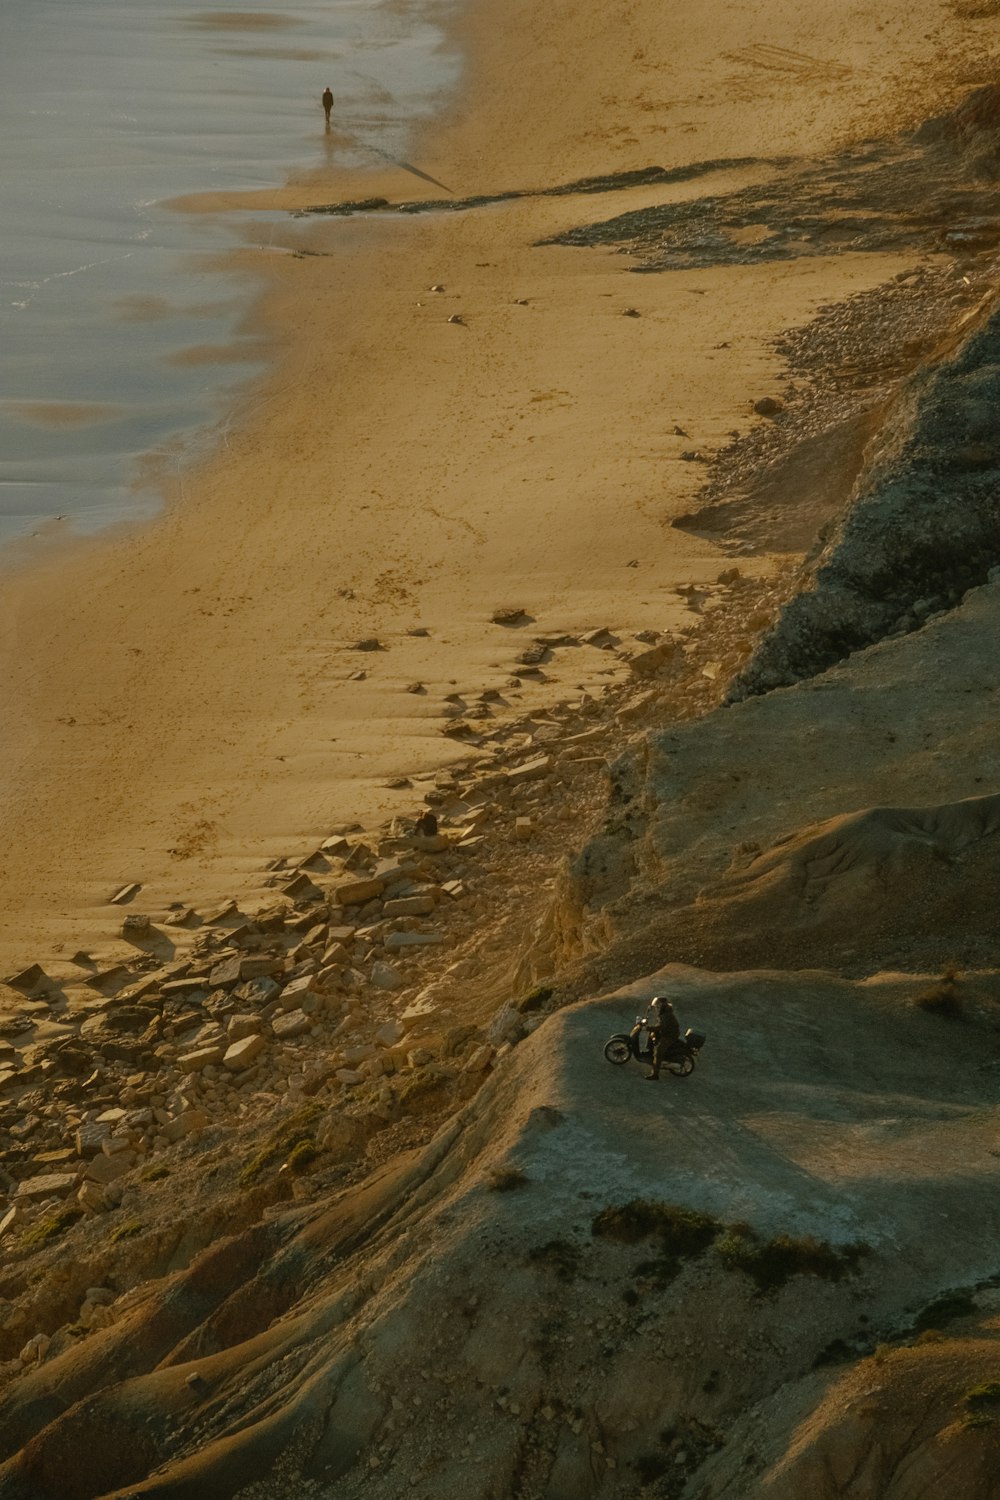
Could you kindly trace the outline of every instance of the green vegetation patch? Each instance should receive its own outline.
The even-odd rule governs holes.
[[[835,1282],[856,1271],[862,1257],[869,1249],[860,1243],[838,1247],[810,1236],[779,1235],[768,1241],[761,1240],[748,1225],[731,1226],[716,1243],[716,1251],[726,1268],[748,1275],[754,1281],[762,1294],[776,1291],[794,1276],[809,1275]]]
[[[561,1281],[570,1282],[576,1277],[580,1268],[581,1253],[578,1247],[565,1240],[553,1239],[545,1244],[531,1249],[527,1256],[528,1262],[552,1273]]]
[[[119,1225],[110,1235],[110,1243],[117,1243],[140,1235],[143,1231],[145,1226],[139,1220],[130,1220]]]
[[[925,1306],[918,1315],[914,1324],[914,1331],[918,1333],[931,1329],[940,1330],[956,1319],[974,1314],[977,1310],[976,1304],[968,1293],[959,1292],[943,1295]]]
[[[289,1117],[262,1148],[243,1166],[238,1178],[239,1186],[246,1187],[252,1185],[272,1166],[289,1158],[300,1145],[307,1144],[317,1151],[313,1137],[314,1127],[323,1114],[323,1108],[318,1102],[312,1102]]]
[[[962,1399],[965,1408],[961,1417],[961,1424],[967,1428],[983,1428],[993,1426],[996,1417],[1000,1412],[1000,1381],[988,1381],[973,1387],[966,1391]]]
[[[25,1231],[22,1242],[25,1248],[35,1250],[51,1243],[60,1237],[75,1223],[83,1217],[83,1210],[76,1205],[63,1208],[56,1213],[38,1222]]]
[[[958,991],[958,972],[953,968],[948,968],[942,974],[940,980],[914,998],[914,1005],[927,1012],[948,1019],[956,1020],[964,1017],[964,1010],[961,997]]]
[[[592,1222],[592,1235],[631,1245],[656,1234],[661,1239],[665,1251],[681,1256],[697,1255],[716,1239],[723,1229],[722,1223],[712,1217],[694,1210],[651,1200],[637,1199],[620,1206],[610,1206],[598,1213]]]
[[[609,1206],[595,1216],[591,1227],[593,1236],[632,1245],[650,1238],[658,1239],[658,1255],[639,1263],[632,1272],[636,1280],[647,1284],[645,1290],[663,1290],[678,1276],[685,1261],[699,1257],[716,1239],[723,1230],[722,1224],[711,1216],[691,1209],[639,1198],[619,1206]]]
[[[972,1410],[995,1410],[1000,1407],[1000,1382],[995,1380],[980,1384],[969,1389],[965,1394],[963,1399],[967,1407]]]
[[[298,1142],[289,1155],[287,1163],[291,1171],[298,1175],[306,1172],[319,1154],[319,1149],[312,1138],[307,1138]]]
[[[515,1165],[508,1164],[493,1169],[488,1176],[488,1186],[492,1191],[503,1192],[515,1191],[528,1185],[529,1178],[523,1169]]]
[[[539,1010],[554,995],[554,989],[550,986],[540,986],[526,995],[515,1003],[517,1010],[522,1014],[528,1014]]]

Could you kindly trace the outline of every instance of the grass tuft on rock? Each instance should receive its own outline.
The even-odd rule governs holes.
[[[323,1112],[321,1104],[312,1102],[290,1116],[265,1144],[243,1167],[237,1180],[241,1187],[250,1187],[272,1166],[291,1157],[292,1153],[303,1143],[311,1143],[316,1149],[312,1139],[314,1129]]]
[[[130,1220],[117,1226],[110,1235],[110,1243],[117,1243],[140,1235],[145,1227],[139,1220]]]
[[[38,1249],[53,1242],[60,1237],[83,1216],[83,1210],[75,1205],[62,1208],[58,1212],[39,1221],[26,1230],[22,1239],[23,1246],[33,1250]]]
[[[964,1395],[963,1400],[968,1409],[974,1411],[996,1411],[1000,1406],[1000,1381],[995,1380],[982,1383],[967,1390]]]
[[[927,1304],[920,1312],[914,1322],[914,1333],[921,1333],[927,1330],[941,1330],[957,1319],[973,1315],[977,1310],[976,1303],[967,1292],[953,1292],[942,1296]]]
[[[955,968],[946,968],[938,982],[919,994],[914,999],[914,1006],[926,1012],[947,1019],[956,1020],[964,1018],[964,1008],[958,989],[959,974]]]
[[[304,1138],[293,1148],[288,1157],[287,1164],[292,1173],[299,1175],[305,1173],[319,1155],[319,1149],[314,1141],[310,1138]]]
[[[523,1169],[515,1165],[508,1164],[497,1167],[490,1171],[487,1179],[490,1190],[498,1192],[508,1192],[520,1189],[528,1185],[529,1178]]]

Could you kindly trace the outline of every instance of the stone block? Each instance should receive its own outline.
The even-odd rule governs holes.
[[[334,942],[325,951],[322,958],[322,966],[326,968],[331,966],[342,967],[349,966],[351,961],[350,954],[341,942]]]
[[[75,1198],[88,1213],[96,1213],[103,1212],[108,1206],[107,1198],[102,1188],[95,1182],[85,1180],[81,1185]]]
[[[233,955],[222,960],[209,971],[209,984],[213,990],[221,988],[228,989],[238,984],[243,977],[242,972],[242,965],[247,960],[240,955]]]
[[[462,1071],[473,1074],[483,1072],[489,1067],[493,1057],[493,1048],[488,1045],[484,1044],[477,1047],[464,1062]]]
[[[284,962],[282,958],[271,955],[256,955],[244,957],[240,960],[240,980],[245,981],[265,977],[269,977],[282,972],[284,967]]]
[[[387,951],[399,951],[424,947],[441,946],[445,940],[441,934],[431,933],[396,932],[388,934],[383,945]]]
[[[183,1073],[199,1072],[205,1067],[221,1063],[224,1056],[224,1049],[219,1046],[208,1046],[181,1055],[178,1059],[178,1065]]]
[[[535,832],[533,820],[529,817],[516,817],[514,828],[516,838],[520,841],[525,842],[529,841]]]
[[[537,757],[519,766],[509,769],[506,774],[506,779],[509,785],[520,785],[528,782],[545,778],[550,772],[552,768],[552,758],[546,754]]]
[[[97,1116],[96,1123],[112,1128],[123,1120],[126,1114],[126,1110],[120,1107],[113,1107],[104,1111]]]
[[[320,897],[322,893],[316,886],[308,874],[301,872],[281,884],[280,888],[283,894],[295,901],[300,901],[311,896]]]
[[[344,1064],[349,1068],[356,1068],[362,1063],[375,1056],[377,1049],[373,1044],[364,1043],[344,1049],[343,1057]]]
[[[432,896],[425,894],[405,897],[386,901],[383,908],[383,913],[386,918],[429,915],[435,910],[435,902]]]
[[[363,880],[357,880],[343,883],[335,888],[335,899],[341,906],[360,905],[381,896],[385,888],[384,881],[378,878]]]
[[[274,1036],[283,1040],[293,1038],[308,1031],[312,1023],[311,1018],[301,1010],[294,1010],[284,1014],[277,1014],[272,1018],[271,1025]]]
[[[399,1020],[392,1020],[379,1027],[375,1033],[376,1042],[380,1045],[387,1048],[395,1047],[402,1039],[405,1034],[405,1029]]]
[[[345,1068],[336,1069],[334,1076],[337,1081],[347,1086],[353,1086],[363,1082],[363,1077],[362,1073],[356,1070]]]
[[[381,961],[377,961],[373,964],[370,976],[371,983],[380,989],[393,990],[403,987],[404,981],[398,970],[390,964]]]
[[[432,835],[411,835],[409,842],[414,850],[426,853],[440,853],[449,847],[449,841],[445,835],[439,833]]]
[[[302,1008],[306,1013],[314,1013],[322,1004],[322,998],[313,990],[314,978],[313,974],[305,974],[291,980],[283,989],[278,999],[279,1008],[286,1013]]]
[[[95,1121],[88,1121],[81,1124],[75,1133],[75,1143],[77,1154],[82,1157],[92,1156],[101,1150],[103,1142],[110,1133],[110,1128]]]
[[[171,1119],[163,1128],[163,1132],[171,1142],[175,1142],[192,1133],[207,1126],[210,1122],[210,1117],[205,1111],[194,1108],[190,1108],[183,1111]]]
[[[0,1242],[6,1234],[16,1228],[24,1217],[23,1210],[16,1204],[7,1209],[0,1221]]]
[[[38,1200],[50,1197],[64,1197],[77,1186],[78,1178],[76,1172],[47,1174],[26,1179],[19,1183],[15,1195],[16,1199],[24,1201]]]
[[[268,976],[260,976],[242,983],[233,993],[234,998],[245,1003],[262,1007],[272,1002],[279,995],[281,986],[275,979]]]
[[[38,1333],[28,1341],[21,1351],[19,1357],[21,1363],[26,1366],[41,1362],[45,1359],[51,1340],[50,1336],[44,1333]]]
[[[257,1015],[241,1013],[231,1016],[227,1024],[226,1031],[227,1039],[231,1044],[253,1035],[259,1034],[262,1028],[262,1022]]]
[[[110,1158],[102,1154],[94,1157],[87,1169],[85,1179],[104,1187],[126,1175],[136,1163],[135,1153],[130,1150],[125,1150]]]
[[[673,657],[676,647],[673,640],[659,644],[629,657],[627,663],[629,670],[636,676],[649,678],[656,675]]]
[[[357,928],[353,925],[331,925],[327,932],[327,939],[330,944],[338,943],[346,946],[353,941]]]
[[[265,1048],[266,1044],[264,1038],[259,1035],[247,1035],[232,1044],[225,1053],[223,1060],[224,1066],[232,1072],[238,1072],[250,1066]]]
[[[416,865],[412,860],[398,857],[388,857],[378,860],[373,874],[373,878],[382,880],[386,885],[406,879],[415,873]]]

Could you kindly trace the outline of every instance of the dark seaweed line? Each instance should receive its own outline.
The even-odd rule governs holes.
[[[416,200],[394,204],[380,197],[311,206],[295,211],[294,217],[319,215],[346,217],[363,213],[419,214],[437,212],[461,212],[522,199],[597,194],[652,185],[668,185],[689,181],[715,172],[760,164],[759,159],[750,157],[716,159],[668,169],[657,166],[581,179],[571,183],[535,190],[511,190],[499,193],[474,195],[466,198]],[[784,159],[776,159],[767,165],[784,165]]]

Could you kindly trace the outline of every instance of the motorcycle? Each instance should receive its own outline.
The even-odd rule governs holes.
[[[654,1054],[655,1028],[649,1026],[646,1017],[637,1017],[630,1033],[615,1033],[604,1046],[604,1056],[612,1065],[623,1065],[632,1059],[651,1066]],[[676,1076],[687,1076],[693,1071],[699,1054],[707,1039],[705,1033],[690,1028],[667,1050],[662,1067]]]

